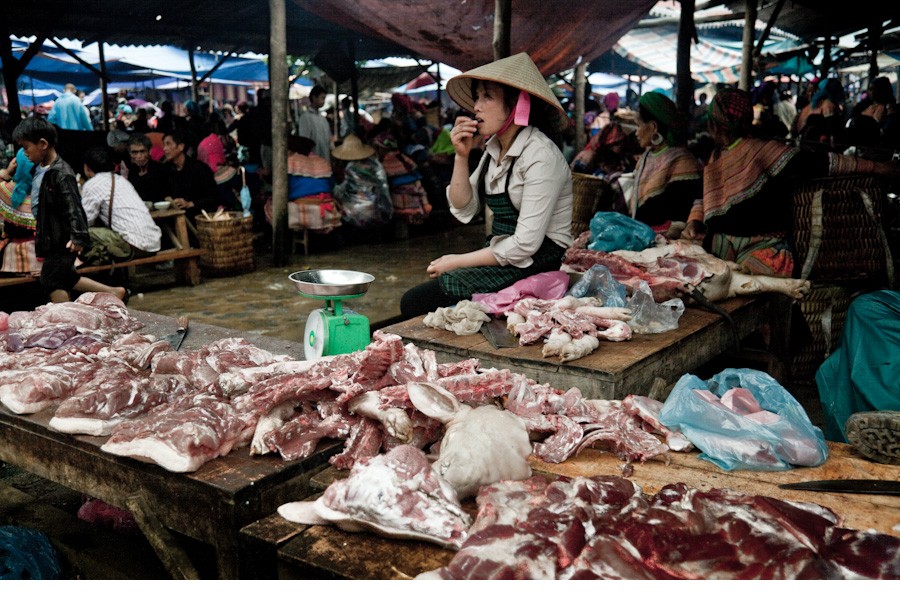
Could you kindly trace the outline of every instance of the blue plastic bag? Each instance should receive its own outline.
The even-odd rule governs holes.
[[[590,242],[587,249],[596,251],[611,252],[617,250],[641,251],[647,248],[654,242],[656,234],[648,225],[617,212],[598,211],[590,221]]]
[[[816,466],[824,463],[828,455],[828,447],[821,430],[812,424],[803,408],[791,394],[767,373],[751,369],[727,369],[705,382],[690,373],[681,377],[667,398],[660,414],[661,424],[682,433],[701,451],[700,457],[710,461],[724,469],[784,470],[796,466]],[[763,410],[768,412],[748,415],[733,411],[721,404],[704,400],[694,390],[710,392],[719,397],[732,388],[743,388],[750,391]]]
[[[596,297],[600,299],[603,307],[626,307],[626,291],[623,285],[615,280],[605,265],[595,264],[583,274],[580,280],[572,286],[566,294],[577,298]]]

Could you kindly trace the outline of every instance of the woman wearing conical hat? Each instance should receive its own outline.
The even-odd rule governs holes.
[[[401,313],[407,318],[424,314],[443,306],[450,306],[477,293],[492,293],[508,287],[519,280],[541,272],[559,270],[565,250],[571,245],[572,193],[571,170],[553,137],[557,137],[565,112],[530,57],[521,53],[482,66],[452,78],[447,85],[448,94],[473,117],[458,116],[450,133],[455,152],[454,167],[447,193],[451,213],[464,224],[480,213],[482,202],[493,211],[492,228],[484,247],[467,253],[445,255],[430,261],[426,270],[431,280],[407,291],[401,300]],[[469,167],[469,154],[482,140],[486,140],[484,156],[472,173]]]

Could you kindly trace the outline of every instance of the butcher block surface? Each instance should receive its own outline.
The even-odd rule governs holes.
[[[829,442],[830,458],[820,467],[800,468],[783,471],[726,471],[700,458],[698,452],[670,453],[669,462],[653,461],[632,464],[633,472],[627,477],[640,486],[646,494],[655,494],[665,485],[679,482],[704,491],[714,488],[726,488],[751,495],[762,495],[786,500],[815,503],[829,508],[842,518],[844,527],[863,530],[870,529],[900,537],[900,497],[895,496],[809,492],[780,489],[779,484],[820,479],[900,479],[900,467],[874,463],[857,456],[850,445]],[[346,532],[332,526],[307,526],[285,520],[276,513],[246,527],[242,531],[245,542],[251,544],[264,567],[257,576],[269,578],[335,577],[353,579],[406,579],[448,564],[454,555],[453,551],[423,542],[382,538],[374,534]],[[609,452],[589,449],[561,464],[546,463],[532,457],[531,462],[534,473],[548,476],[623,476],[624,462]],[[311,483],[321,488],[348,474],[330,467],[313,476]],[[474,516],[476,509],[475,502],[469,499],[463,506]]]
[[[635,334],[631,340],[620,342],[600,341],[600,347],[584,358],[561,364],[557,357],[543,358],[541,342],[519,347],[495,349],[481,333],[462,335],[424,325],[422,316],[383,328],[385,332],[393,333],[421,348],[433,350],[439,362],[454,362],[468,358],[477,358],[484,367],[505,368],[561,389],[578,387],[585,397],[597,399],[620,399],[629,393],[648,395],[656,378],[661,378],[671,385],[682,375],[703,365],[734,346],[732,329],[722,316],[712,311],[688,306],[680,319],[677,329],[657,334]],[[732,317],[740,338],[760,329],[769,320],[774,306],[768,294],[754,297],[734,298],[717,304]]]

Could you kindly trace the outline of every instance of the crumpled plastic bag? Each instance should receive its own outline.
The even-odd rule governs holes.
[[[626,307],[626,288],[615,280],[606,266],[598,264],[590,267],[570,289],[567,294],[576,298],[595,297],[600,299],[603,307]]]
[[[590,223],[590,241],[587,247],[591,250],[596,251],[610,252],[620,250],[640,251],[646,249],[654,242],[656,234],[650,226],[617,212],[600,211],[595,214]]]
[[[671,429],[681,432],[701,451],[700,457],[713,463],[725,470],[745,469],[760,470],[785,470],[795,466],[816,466],[824,463],[829,453],[822,430],[812,424],[803,408],[791,394],[768,374],[757,370],[728,368],[705,382],[690,373],[681,377],[667,398],[660,414],[660,422]],[[743,414],[720,403],[703,400],[702,395],[710,392],[718,397],[735,388],[743,388],[751,393],[763,411]]]
[[[472,301],[484,306],[489,313],[500,314],[512,308],[520,300],[528,297],[549,300],[556,300],[562,298],[566,293],[570,280],[568,273],[559,270],[536,274],[520,280],[498,292],[479,294],[473,294]]]
[[[628,323],[634,333],[646,334],[659,333],[676,329],[685,309],[684,301],[679,298],[670,299],[662,303],[655,303],[649,284],[645,281],[641,281],[633,292],[626,306],[631,309],[632,318]]]

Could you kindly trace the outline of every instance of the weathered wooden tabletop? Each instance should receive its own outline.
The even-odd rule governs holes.
[[[688,306],[679,321],[677,329],[657,334],[635,334],[631,340],[620,342],[600,341],[600,346],[592,353],[578,360],[560,364],[557,357],[543,358],[541,343],[513,348],[494,348],[481,333],[462,335],[424,325],[422,316],[383,328],[385,332],[393,333],[421,348],[433,350],[439,362],[453,362],[472,357],[477,358],[484,367],[505,368],[525,375],[540,383],[548,383],[560,389],[578,387],[586,397],[597,399],[620,399],[630,393],[648,395],[656,379],[661,377],[670,387],[680,377],[734,347],[734,332],[722,316],[709,310]],[[775,305],[770,295],[723,300],[719,305],[733,320],[738,337],[742,338],[771,322]]]
[[[854,529],[870,529],[900,537],[900,496],[809,492],[780,489],[779,484],[830,478],[900,479],[900,467],[873,463],[859,457],[848,444],[829,443],[830,456],[822,466],[770,472],[745,470],[728,472],[699,457],[699,453],[670,453],[669,462],[651,461],[633,464],[633,472],[628,476],[648,494],[656,494],[664,485],[681,482],[704,491],[714,488],[726,488],[752,495],[762,495],[786,500],[816,503],[830,508],[843,519],[843,526]],[[308,526],[287,521],[276,513],[245,527],[241,533],[255,549],[254,554],[265,561],[264,577],[299,578],[314,576],[354,579],[406,579],[448,564],[455,552],[428,543],[384,538],[370,533],[351,533],[326,525]],[[552,464],[531,458],[534,474],[571,477],[611,475],[622,476],[623,462],[609,452],[589,449],[562,464]],[[329,468],[314,476],[314,483],[320,487],[345,474]],[[465,506],[472,512],[474,504]]]

